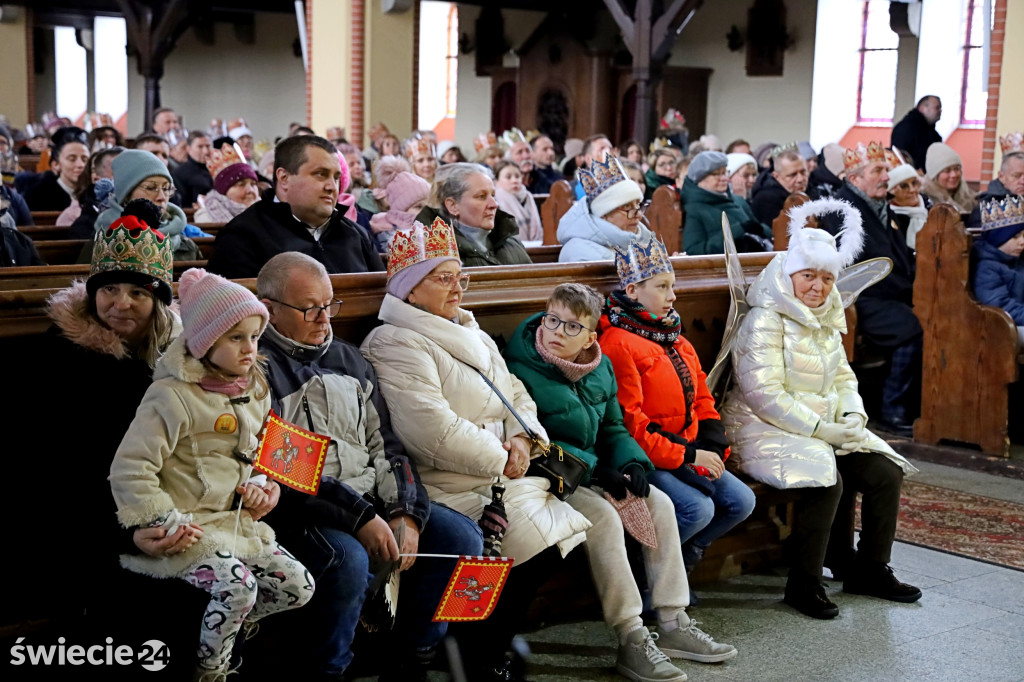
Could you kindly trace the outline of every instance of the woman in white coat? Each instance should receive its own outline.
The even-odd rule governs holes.
[[[720,413],[732,445],[731,463],[756,480],[778,488],[804,488],[788,550],[792,563],[784,601],[803,613],[818,618],[833,618],[839,610],[827,597],[820,581],[823,563],[829,565],[835,579],[844,579],[844,591],[904,602],[917,601],[921,590],[897,581],[888,565],[894,537],[903,475],[917,470],[865,427],[867,420],[855,377],[847,361],[840,334],[846,331],[844,309],[835,281],[842,269],[853,263],[862,248],[863,230],[859,213],[846,202],[829,199],[806,203],[791,214],[789,251],[776,256],[751,285],[746,296],[751,309],[743,321],[732,349],[735,382]],[[839,250],[833,235],[816,228],[803,228],[811,214],[837,211],[845,217]],[[850,545],[845,529],[849,527],[849,511],[858,492],[863,493],[863,527],[856,552]],[[837,518],[835,537],[829,538],[833,518]]]
[[[491,497],[491,484],[500,478],[506,486],[504,503],[509,523],[502,542],[502,555],[514,557],[515,564],[494,613],[487,620],[452,629],[460,644],[469,680],[513,679],[504,655],[536,591],[568,552],[584,541],[589,522],[575,510],[549,493],[547,479],[525,475],[533,447],[523,428],[479,374],[484,373],[513,405],[520,416],[546,441],[546,435],[537,418],[535,405],[521,382],[509,372],[494,342],[480,329],[471,313],[459,307],[470,276],[463,273],[453,230],[438,217],[428,229],[417,222],[410,231],[399,231],[389,245],[389,280],[379,316],[384,324],[369,333],[360,349],[377,371],[380,387],[391,414],[393,428],[415,463],[431,499],[478,520]]]

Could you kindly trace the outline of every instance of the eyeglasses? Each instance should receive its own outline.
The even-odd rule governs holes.
[[[457,282],[460,289],[464,291],[468,289],[470,278],[470,274],[463,274],[446,273],[437,275],[428,275],[423,279],[430,279],[437,282],[443,286],[449,289],[453,288],[453,285]]]
[[[558,330],[559,326],[564,326],[565,334],[571,337],[576,337],[584,330],[595,331],[575,321],[564,321],[549,312],[542,316],[542,322],[545,328],[554,331]]]
[[[617,209],[625,213],[627,219],[634,219],[638,217],[643,216],[650,205],[650,201],[644,201],[636,204],[621,206]]]
[[[920,182],[904,182],[897,185],[898,189],[905,191],[909,191],[913,189],[920,189]]]
[[[313,306],[306,308],[300,308],[276,299],[268,298],[270,300],[303,313],[304,322],[314,322],[320,317],[320,313],[324,312],[328,318],[332,318],[337,315],[343,302],[342,300],[334,300],[330,303],[324,306]]]
[[[150,195],[158,195],[159,193],[163,193],[169,197],[175,193],[176,188],[173,184],[167,185],[158,185],[150,183],[139,185],[137,188]]]

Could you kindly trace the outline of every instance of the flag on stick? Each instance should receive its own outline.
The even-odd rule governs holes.
[[[325,458],[330,439],[310,431],[284,420],[271,410],[263,426],[260,444],[253,462],[253,468],[286,485],[307,494],[316,495],[319,487]]]
[[[434,622],[458,622],[481,621],[485,619],[493,612],[515,559],[508,557],[461,556],[458,561],[433,619]]]

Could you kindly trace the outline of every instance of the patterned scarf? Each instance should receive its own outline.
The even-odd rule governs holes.
[[[695,398],[695,386],[692,375],[684,360],[674,346],[681,330],[681,321],[677,311],[673,309],[669,314],[659,317],[653,315],[641,304],[628,298],[623,290],[619,289],[610,294],[607,303],[607,315],[611,325],[638,335],[663,347],[672,363],[683,390],[686,420],[683,432],[692,424]]]

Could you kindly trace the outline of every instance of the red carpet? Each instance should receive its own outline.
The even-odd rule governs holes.
[[[903,485],[897,540],[1024,571],[1024,505],[937,487],[906,479]],[[859,528],[859,509],[857,523]]]

